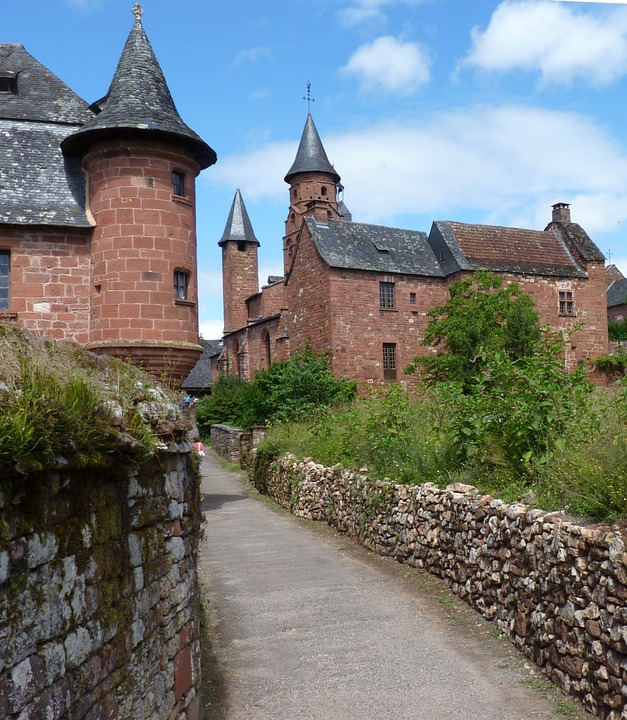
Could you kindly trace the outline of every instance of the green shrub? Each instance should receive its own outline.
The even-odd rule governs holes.
[[[608,323],[608,334],[610,340],[627,341],[627,319],[620,321],[614,321],[610,320]]]
[[[196,415],[199,431],[206,437],[212,424],[231,424],[246,430],[253,426],[307,417],[324,408],[350,401],[356,394],[356,383],[342,378],[335,378],[329,368],[329,353],[315,355],[309,346],[303,352],[295,354],[286,360],[273,363],[267,368],[257,373],[251,382],[245,382],[233,377],[222,376],[212,387],[212,394],[202,399],[196,406]]]
[[[419,370],[427,382],[452,381],[461,382],[465,391],[482,370],[485,358],[489,353],[500,352],[514,359],[532,355],[542,335],[539,319],[532,300],[515,282],[504,286],[503,279],[489,272],[476,272],[472,278],[452,282],[449,287],[450,298],[448,302],[429,311],[428,316],[432,318],[427,327],[423,341],[424,346],[440,346],[444,352],[434,356],[422,356],[415,358],[405,371],[408,375]]]

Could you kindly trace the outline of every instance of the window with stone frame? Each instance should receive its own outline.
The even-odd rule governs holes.
[[[175,300],[188,300],[190,273],[183,270],[174,270],[174,284]]]
[[[559,315],[566,316],[575,316],[574,301],[574,295],[572,291],[563,290],[565,291],[558,291],[558,299]]]
[[[383,343],[383,360],[384,380],[389,381],[395,381],[397,378],[397,372],[396,343]]]
[[[0,250],[0,310],[9,310],[10,290],[10,251],[6,250]]]
[[[185,176],[183,172],[177,171],[172,171],[172,193],[177,196],[184,197],[185,195]]]
[[[380,282],[380,308],[395,308],[395,290],[393,282]]]

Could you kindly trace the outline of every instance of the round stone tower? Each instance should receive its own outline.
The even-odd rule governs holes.
[[[165,376],[177,382],[185,378],[200,356],[198,314],[195,197],[195,179],[201,170],[216,162],[216,153],[181,120],[141,22],[142,10],[138,4],[133,9],[136,18],[106,97],[91,107],[98,114],[63,142],[63,152],[81,155],[87,184],[88,211],[94,224],[91,251],[92,273],[89,349],[129,360],[153,373]]]

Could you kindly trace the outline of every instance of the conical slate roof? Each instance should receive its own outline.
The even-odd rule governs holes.
[[[309,112],[300,142],[296,157],[294,162],[284,179],[289,183],[293,175],[304,172],[322,172],[331,174],[336,182],[340,182],[340,177],[337,173],[328,159],[312,117]]]
[[[255,235],[242,197],[239,189],[237,189],[234,198],[227,221],[223,235],[218,244],[222,246],[229,241],[244,242],[253,243],[259,246],[259,242]]]
[[[206,168],[216,162],[216,154],[199,136],[184,123],[178,113],[160,66],[155,56],[141,21],[142,9],[138,6],[134,6],[135,21],[124,48],[108,93],[102,104],[102,111],[80,129],[65,140],[63,144],[64,151],[75,152],[83,151],[92,142],[113,137],[145,137],[150,134],[186,147],[191,151],[202,168]]]

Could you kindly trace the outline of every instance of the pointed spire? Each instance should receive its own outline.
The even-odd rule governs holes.
[[[237,188],[232,204],[223,235],[218,244],[222,246],[229,241],[254,243],[258,246],[260,244],[255,235],[241,193]]]
[[[289,183],[293,175],[303,172],[322,172],[331,174],[336,182],[340,182],[340,177],[335,170],[329,161],[315,125],[312,117],[309,112],[294,163],[285,177],[285,181]]]
[[[202,169],[216,162],[216,154],[200,137],[183,122],[174,103],[161,68],[155,56],[141,21],[143,10],[138,3],[133,9],[135,20],[124,48],[109,90],[102,104],[102,111],[79,130],[67,138],[62,146],[65,151],[84,150],[93,140],[114,137],[141,137],[151,133],[185,146],[192,152]]]

